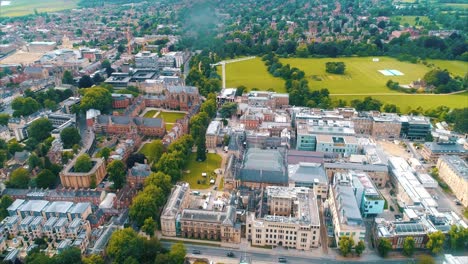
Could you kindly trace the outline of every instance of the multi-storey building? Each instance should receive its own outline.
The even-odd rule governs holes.
[[[312,151],[316,151],[317,147],[317,136],[319,135],[340,137],[349,136],[353,136],[355,135],[353,123],[349,121],[320,120],[312,119],[307,120],[297,120],[296,123],[297,132],[296,143],[296,149],[299,150]]]
[[[439,173],[440,178],[444,180],[448,184],[455,195],[466,208],[468,205],[468,165],[466,161],[461,158],[457,156],[441,156],[437,162],[437,166]]]
[[[191,238],[217,240],[226,243],[240,243],[241,233],[241,224],[237,221],[236,210],[236,195],[225,196],[221,197],[215,197],[216,192],[210,192],[202,197],[198,194],[189,194],[190,189],[188,183],[179,183],[174,187],[166,205],[163,210],[161,217],[161,225],[162,233],[167,236],[180,236],[186,238]]]
[[[335,241],[338,246],[339,240],[344,236],[351,237],[356,243],[361,240],[364,240],[366,231],[360,210],[360,207],[354,193],[354,188],[346,175],[336,174],[332,185],[329,191],[329,207],[332,217],[334,231]]]
[[[286,165],[284,149],[279,148],[277,149],[266,149],[250,148],[245,152],[242,166],[236,176],[237,186],[241,185],[256,188],[275,185],[276,186],[286,186],[288,183],[288,173]]]
[[[355,136],[342,136],[320,135],[316,135],[316,151],[318,152],[333,153],[337,154],[341,156],[348,156],[352,154],[358,154],[358,142]]]
[[[358,204],[360,208],[361,214],[365,217],[371,216],[375,216],[382,213],[384,209],[385,200],[380,194],[375,186],[366,173],[350,171],[348,175],[351,179],[353,187],[355,191],[355,195]]]
[[[255,215],[255,213],[250,213],[247,218],[247,237],[254,246],[280,246],[291,247],[303,250],[319,247],[320,243],[320,225],[316,195],[312,189],[304,187],[283,187],[271,186],[266,188],[266,193],[268,213],[264,215]]]
[[[136,68],[158,69],[158,58],[159,58],[157,53],[152,53],[148,51],[144,51],[135,55],[135,64]]]
[[[400,137],[401,128],[402,124],[398,115],[394,114],[381,114],[383,115],[373,117],[372,131],[371,135],[375,138],[380,138],[395,139]]]
[[[468,157],[468,152],[462,145],[455,142],[427,142],[423,144],[421,153],[424,158],[432,163],[436,163],[441,156],[446,155],[455,155],[463,157]]]
[[[317,199],[326,199],[328,196],[328,180],[323,164],[317,163],[313,163],[299,162],[301,163],[288,165],[289,181],[289,186],[302,187],[308,187],[314,189],[314,193],[317,195]]]
[[[61,183],[64,187],[69,188],[89,188],[93,181],[96,185],[100,183],[107,174],[106,167],[103,158],[92,158],[93,165],[92,169],[88,172],[74,172],[73,170],[75,163],[76,157],[72,162],[68,163],[64,169],[60,173],[60,177]]]
[[[206,148],[210,149],[214,149],[219,145],[221,144],[223,140],[223,136],[219,133],[221,132],[222,125],[221,121],[212,121],[209,125],[206,131]]]
[[[400,138],[406,138],[412,140],[423,140],[430,134],[431,130],[431,124],[429,118],[422,116],[401,116],[400,119],[401,125]]]

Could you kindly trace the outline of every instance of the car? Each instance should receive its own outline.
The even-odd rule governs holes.
[[[229,252],[225,255],[228,257],[234,257],[235,256],[233,252]]]
[[[279,257],[278,260],[279,263],[287,263],[287,262],[286,258],[282,257]]]
[[[197,254],[197,255],[201,254],[201,251],[199,250],[193,250],[192,252],[193,254]]]

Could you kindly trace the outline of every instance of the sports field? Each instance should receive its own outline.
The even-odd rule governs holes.
[[[259,57],[252,59],[234,63],[226,64],[226,87],[237,87],[243,85],[247,87],[249,91],[253,88],[257,88],[260,90],[267,90],[271,88],[275,91],[280,92],[285,92],[285,85],[283,80],[279,78],[274,77],[268,72],[264,63]],[[220,76],[222,75],[222,71],[220,66],[217,67],[217,71]]]
[[[1,0],[2,3],[0,17],[11,16],[21,16],[25,15],[32,14],[36,11],[40,13],[41,12],[50,12],[62,10],[67,9],[71,9],[77,7],[78,0],[9,0],[7,1]]]
[[[431,63],[438,67],[442,69],[446,69],[450,72],[453,74],[451,75],[463,77],[468,73],[468,62],[460,61],[440,60],[427,60],[428,63]]]
[[[401,25],[405,25],[405,23],[408,23],[408,25],[413,26],[417,25],[416,24],[416,18],[419,18],[419,21],[423,23],[429,23],[430,21],[428,17],[426,16],[392,16],[391,19],[391,21],[399,23]]]
[[[463,108],[468,107],[468,92],[460,94],[448,95],[434,95],[414,94],[416,95],[408,94],[382,95],[371,95],[371,97],[377,99],[381,101],[385,104],[394,104],[398,106],[402,112],[408,112],[409,109],[415,109],[421,107],[425,110],[438,107],[442,105],[447,106],[451,108]],[[332,99],[341,99],[345,100],[349,103],[352,99],[362,99],[366,96],[360,95],[342,96],[335,96],[331,95]]]
[[[345,58],[312,58],[308,59],[298,58],[281,59],[282,64],[289,64],[293,67],[297,67],[305,72],[310,88],[315,89],[328,88],[331,94],[368,93],[397,93],[386,87],[386,82],[391,79],[402,84],[408,84],[423,77],[430,69],[424,65],[405,62],[401,62],[395,59],[388,57],[377,57],[379,62],[373,62],[373,57],[349,57]],[[325,63],[334,61],[343,61],[347,67],[344,75],[330,74],[325,72]],[[393,69],[401,72],[405,75],[399,76],[385,76],[378,71],[386,69]]]

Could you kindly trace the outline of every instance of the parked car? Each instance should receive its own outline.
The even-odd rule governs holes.
[[[279,257],[278,260],[279,263],[287,263],[287,262],[286,258],[282,257]]]
[[[193,250],[192,253],[194,254],[198,254],[196,255],[201,254],[201,251],[199,250]]]
[[[228,257],[234,257],[235,256],[233,252],[229,252],[225,255]]]

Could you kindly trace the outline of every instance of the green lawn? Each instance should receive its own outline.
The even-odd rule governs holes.
[[[148,152],[150,151],[149,147],[150,143],[147,143],[143,145],[139,152],[143,154],[147,157],[152,156],[152,154]]]
[[[78,0],[8,0],[11,1],[10,5],[2,6],[0,17],[11,16],[21,16],[25,15],[32,14],[37,10],[37,12],[52,12],[67,9],[71,9],[77,7]]]
[[[215,169],[220,168],[221,164],[221,158],[218,154],[210,153],[207,154],[207,160],[203,162],[196,162],[196,153],[192,153],[189,158],[188,165],[186,171],[189,171],[189,173],[184,172],[181,181],[189,182],[191,189],[206,189],[210,187],[210,177],[217,177],[212,175]],[[206,180],[204,184],[202,183],[198,184],[197,180],[198,181]],[[207,177],[202,177],[202,173],[207,173]]]
[[[450,95],[416,95],[400,94],[392,95],[373,95],[370,97],[380,100],[384,103],[395,104],[399,106],[402,112],[407,112],[410,108],[414,109],[420,106],[425,110],[437,107],[442,105],[447,106],[451,108],[461,108],[468,107],[468,92],[462,94]],[[332,99],[343,99],[349,102],[354,99],[361,99],[366,96],[332,96]]]
[[[159,111],[155,110],[150,110],[148,111],[144,114],[145,119],[146,118],[151,118]]]
[[[457,76],[464,77],[468,72],[468,62],[461,61],[445,60],[427,60],[428,63],[431,63],[438,67],[442,69],[446,69],[454,75]]]
[[[260,90],[265,90],[272,89],[278,92],[286,92],[285,87],[284,81],[280,78],[275,78],[268,72],[264,63],[259,57],[253,59],[234,63],[226,64],[226,87],[237,87],[243,85],[247,87],[249,91],[253,88],[257,88]],[[221,67],[217,67],[218,74],[222,77],[222,71]]]
[[[159,115],[156,117],[164,119],[165,122],[168,123],[175,123],[177,119],[181,119],[182,118],[186,115],[186,113],[180,112],[167,112],[161,111]]]
[[[280,59],[283,64],[289,64],[293,67],[297,67],[305,72],[310,88],[315,89],[328,88],[331,94],[368,93],[398,93],[387,88],[385,83],[390,79],[398,82],[401,84],[408,84],[413,81],[423,77],[430,69],[424,65],[405,62],[401,62],[393,58],[387,57],[378,57],[380,62],[372,62],[373,57],[348,57],[344,58],[311,58],[307,59],[301,58]],[[347,67],[344,75],[339,75],[326,73],[325,68],[325,63],[334,61],[343,61]],[[404,76],[385,76],[377,70],[392,69],[402,72]]]
[[[411,26],[415,26],[416,24],[416,18],[419,17],[419,21],[423,23],[429,23],[430,21],[430,19],[426,16],[392,16],[390,21],[397,22],[401,25],[405,25],[405,23],[407,23]]]
[[[166,123],[166,131],[170,131],[174,125],[175,124],[170,124]]]

